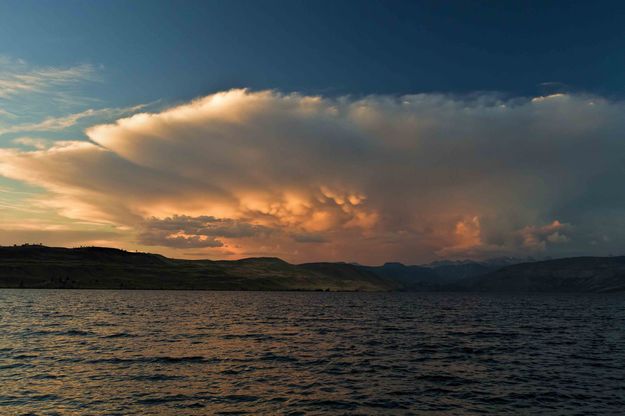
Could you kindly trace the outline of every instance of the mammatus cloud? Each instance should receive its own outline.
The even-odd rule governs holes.
[[[91,142],[68,141],[30,151],[12,149],[0,151],[0,175],[46,188],[46,205],[67,217],[114,225],[141,243],[175,249],[193,248],[211,256],[278,255],[294,261],[341,259],[369,263],[391,260],[418,262],[440,257],[485,257],[497,255],[561,255],[587,253],[606,254],[622,246],[625,235],[625,192],[620,191],[625,175],[623,167],[625,120],[625,105],[596,97],[564,94],[528,99],[503,99],[494,95],[465,97],[425,94],[396,97],[384,96],[329,98],[263,91],[233,90],[212,95],[157,113],[144,113],[86,130]]]

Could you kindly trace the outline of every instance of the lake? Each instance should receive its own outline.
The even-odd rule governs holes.
[[[0,414],[75,415],[334,414],[396,415],[413,414],[444,415],[500,414],[607,415],[625,413],[625,295],[509,295],[418,293],[192,292],[176,291],[0,290]]]

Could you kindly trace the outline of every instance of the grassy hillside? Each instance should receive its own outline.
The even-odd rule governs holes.
[[[185,260],[171,259],[158,255],[142,253],[133,253],[115,249],[92,247],[70,249],[28,245],[29,246],[0,247],[0,287],[50,288],[145,289],[268,290],[339,290],[382,291],[393,290],[397,288],[392,282],[371,274],[366,276],[354,266],[343,264],[330,264],[326,267],[302,266],[293,265],[276,258],[252,258],[232,261]]]

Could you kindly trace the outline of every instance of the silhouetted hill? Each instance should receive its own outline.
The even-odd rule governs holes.
[[[449,283],[468,278],[488,273],[497,269],[498,268],[488,266],[477,262],[461,262],[463,263],[451,264],[444,264],[431,267],[431,269],[440,279],[446,283]]]
[[[434,290],[441,289],[441,284],[444,283],[440,276],[433,270],[429,268],[420,266],[408,266],[401,263],[386,263],[381,266],[366,266],[358,265],[357,267],[362,270],[382,277],[390,281],[395,281],[401,290],[411,291],[418,290]]]
[[[361,290],[370,290],[381,284],[389,290],[398,290],[402,288],[395,279],[390,279],[385,276],[377,274],[364,267],[345,263],[334,263],[322,262],[320,263],[310,263],[299,265],[303,269],[326,276],[332,276],[333,279],[353,287],[357,287]]]
[[[625,257],[577,257],[519,264],[505,267],[487,274],[469,279],[460,286],[465,290],[508,292],[606,292],[625,291]]]
[[[367,266],[345,263],[311,263],[295,265],[273,257],[249,258],[231,261],[189,260],[172,259],[156,254],[127,252],[123,250],[97,247],[57,248],[34,245],[0,247],[0,287],[49,288],[146,289],[251,290],[364,291],[475,291],[502,292],[602,292],[625,291],[625,257],[581,257],[506,265],[516,261],[508,258],[489,262],[459,261],[436,262],[426,266],[407,266],[400,263],[387,263],[381,266]]]
[[[34,245],[0,247],[0,287],[49,288],[178,289],[233,290],[278,290],[385,291],[398,289],[395,284],[373,274],[366,274],[354,266],[341,263],[329,263],[321,265],[293,265],[277,258],[250,258],[233,261],[188,260],[170,259],[159,255],[143,253],[134,253],[116,249],[95,247],[73,248],[57,248]]]
[[[432,269],[444,283],[448,284],[456,281],[486,274],[497,270],[506,266],[522,263],[535,262],[534,258],[526,258],[522,259],[510,257],[500,257],[482,261],[466,260],[457,260],[453,261],[447,260],[433,262],[422,266]]]
[[[169,259],[163,256],[155,254],[130,252],[114,248],[98,247],[84,247],[76,248],[50,247],[39,245],[21,245],[17,246],[0,247],[0,261],[4,260],[29,261],[57,261],[82,262],[86,261],[93,262],[108,262],[141,265],[148,265],[146,264],[158,265],[167,264]]]

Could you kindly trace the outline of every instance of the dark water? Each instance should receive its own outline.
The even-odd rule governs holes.
[[[0,415],[33,414],[112,415],[297,414],[422,414],[445,415],[497,414],[625,415],[625,296],[514,296],[439,294],[278,293],[0,290]]]

